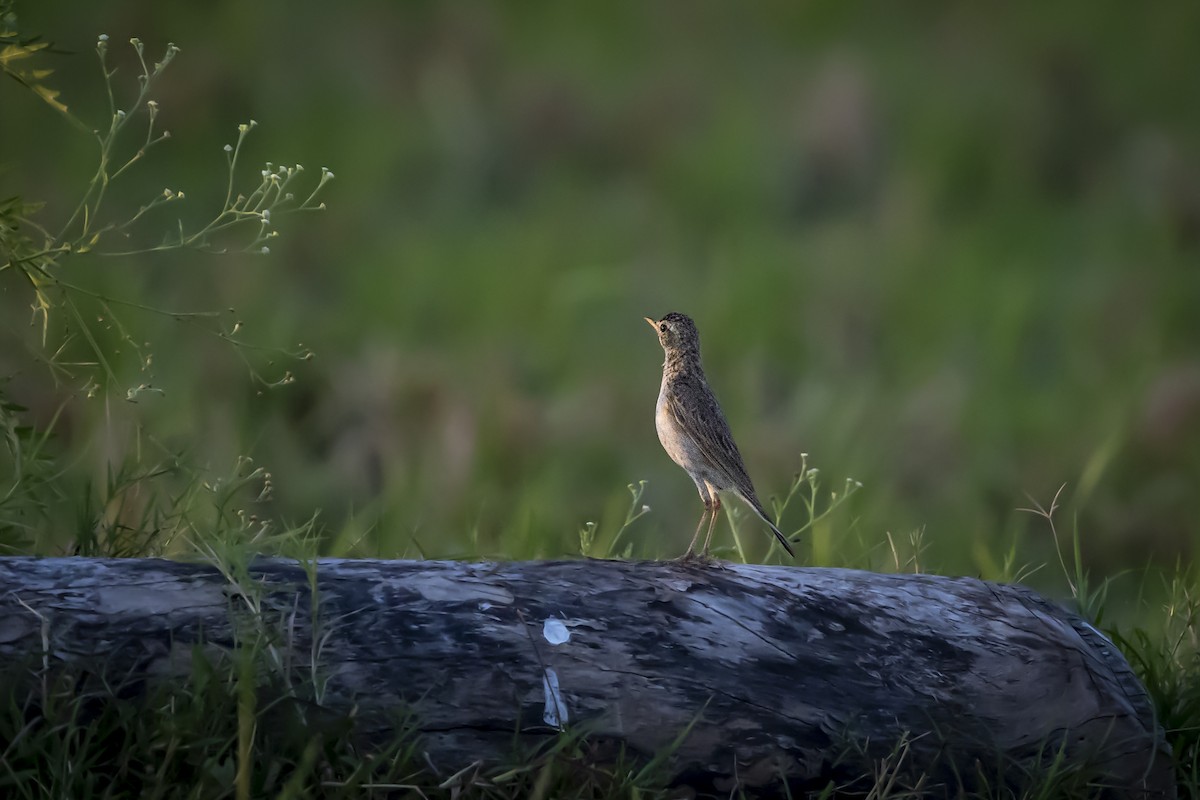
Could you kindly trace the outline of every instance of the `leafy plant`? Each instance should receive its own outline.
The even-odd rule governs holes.
[[[254,120],[238,125],[236,143],[225,145],[226,189],[223,204],[203,224],[189,229],[181,219],[155,244],[139,243],[139,233],[153,210],[185,202],[186,192],[168,187],[140,204],[135,212],[111,207],[114,185],[172,135],[158,126],[160,106],[154,92],[161,77],[181,51],[175,44],[168,44],[157,62],[148,60],[145,44],[135,37],[129,43],[137,62],[136,93],[128,104],[118,103],[117,68],[111,64],[108,36],[100,35],[95,46],[107,96],[108,118],[95,128],[79,120],[46,82],[54,70],[28,64],[49,50],[46,42],[21,38],[15,31],[12,9],[0,9],[0,17],[8,22],[0,32],[0,67],[43,100],[62,118],[96,140],[96,168],[73,209],[60,224],[39,221],[51,212],[44,202],[11,197],[0,202],[0,279],[7,274],[22,280],[31,294],[34,320],[40,324],[45,361],[59,376],[70,377],[79,370],[96,371],[106,387],[119,381],[99,338],[95,323],[77,302],[82,297],[100,302],[125,342],[138,349],[137,339],[130,335],[110,307],[122,305],[192,323],[219,320],[222,312],[165,310],[98,294],[71,279],[68,263],[83,255],[122,256],[179,249],[270,254],[269,243],[280,235],[275,223],[284,215],[325,209],[318,196],[334,175],[323,166],[316,183],[301,191],[305,167],[266,164],[248,187],[241,189],[238,168],[246,138],[257,125]],[[219,325],[205,328],[240,349],[252,346],[238,338],[240,322],[229,328]],[[77,336],[92,356],[88,361],[67,361],[64,354]],[[135,152],[126,157],[118,153],[137,125],[142,126]],[[70,324],[52,341],[51,319],[61,313]],[[152,387],[142,385],[126,390],[127,400]],[[288,353],[295,358],[312,358],[308,350]],[[88,393],[95,392],[100,382],[93,378]]]

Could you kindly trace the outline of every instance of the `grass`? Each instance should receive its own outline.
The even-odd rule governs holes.
[[[851,3],[739,14],[704,7],[687,22],[634,2],[546,15],[368,4],[331,20],[326,9],[240,4],[155,15],[124,5],[46,2],[0,5],[6,117],[29,122],[0,129],[0,553],[199,557],[234,569],[255,552],[362,557],[538,558],[579,554],[661,558],[681,552],[700,510],[690,484],[659,451],[650,420],[661,355],[639,319],[681,309],[699,320],[708,368],[764,500],[797,536],[802,563],[1023,581],[1076,606],[1116,641],[1147,685],[1176,753],[1181,793],[1200,794],[1197,527],[1200,438],[1196,398],[1196,105],[1188,95],[1197,8],[1163,5],[1132,19],[1076,1],[1056,9],[874,9]],[[306,694],[277,680],[268,651],[252,640],[227,663],[198,662],[190,685],[128,704],[65,677],[29,703],[6,700],[3,766],[37,797],[115,793],[278,796],[447,795],[413,758],[410,739],[370,756],[337,720],[299,726],[293,739],[259,721]],[[458,791],[483,796],[655,796],[658,777],[623,759],[599,764],[587,740],[567,737],[543,753],[458,775]],[[716,541],[724,558],[776,561],[768,539],[731,503]],[[861,784],[874,797],[911,794],[902,745]],[[1054,796],[1067,776],[1033,775],[1027,796]],[[329,163],[338,171],[280,166],[280,158]],[[329,208],[288,223],[286,209],[312,209]]]
[[[610,511],[611,487],[647,478],[645,539],[688,540],[673,511],[693,504],[692,489],[657,449],[648,407],[661,357],[639,318],[677,307],[699,320],[710,374],[763,496],[784,495],[802,452],[814,453],[829,476],[850,476],[872,487],[853,507],[868,546],[924,528],[941,569],[996,578],[1001,544],[1036,524],[1015,509],[1065,483],[1080,494],[1085,560],[1106,574],[1149,556],[1168,566],[1193,550],[1197,532],[1186,489],[1200,475],[1191,394],[1196,286],[1186,204],[1155,171],[1155,152],[1186,175],[1195,104],[1165,100],[1191,65],[1185,47],[1146,59],[1103,24],[1057,28],[1030,10],[942,19],[942,27],[893,19],[913,40],[891,39],[865,19],[706,21],[675,55],[696,70],[677,77],[644,54],[621,66],[601,60],[608,27],[569,17],[549,43],[522,16],[481,24],[500,52],[470,38],[451,14],[420,20],[376,6],[344,20],[348,31],[421,30],[437,41],[470,41],[398,72],[447,77],[473,86],[472,58],[497,58],[495,98],[482,88],[460,132],[447,95],[388,94],[388,83],[292,58],[279,44],[230,34],[256,28],[251,11],[181,16],[145,38],[157,52],[180,25],[195,37],[156,81],[160,124],[175,130],[111,186],[103,207],[131,215],[168,185],[187,196],[143,214],[140,244],[154,246],[179,218],[200,229],[229,193],[223,145],[240,142],[238,180],[252,193],[261,161],[287,156],[337,167],[328,210],[297,225],[278,218],[270,257],[233,252],[221,261],[181,250],[119,259],[72,253],[59,277],[100,297],[76,295],[77,316],[62,314],[60,362],[97,362],[77,320],[87,321],[111,371],[76,367],[50,381],[34,364],[49,353],[25,327],[30,301],[25,289],[4,295],[7,395],[46,420],[60,404],[72,454],[87,453],[71,482],[94,480],[106,437],[132,449],[135,428],[213,468],[249,454],[279,477],[272,514],[305,519],[318,506],[333,527],[372,529],[367,551],[467,553],[469,530],[491,551],[522,555],[527,537],[547,553],[571,552],[579,525]],[[12,189],[47,185],[70,198],[31,217],[56,231],[76,207],[71,189],[94,175],[94,143],[60,124],[40,100],[13,93],[20,112],[48,124],[4,129]],[[108,121],[90,53],[105,13],[54,15],[52,1],[21,11],[70,40],[79,57],[50,59],[54,83],[80,119]],[[858,134],[886,142],[886,153],[848,153],[845,181],[819,170],[821,101],[845,82],[875,93]],[[1059,118],[1053,91],[1074,73],[1094,103],[1095,136]],[[118,105],[126,105],[139,64],[114,27],[108,56]],[[744,49],[753,93],[700,55]],[[1185,10],[1163,10],[1143,21],[1159,42],[1190,25]],[[633,4],[616,6],[609,36],[652,25]],[[225,83],[194,85],[195,67],[219,49]],[[1047,536],[1029,535],[1028,558],[1039,563],[1053,554]],[[1055,150],[1056,135],[1075,134],[1092,155]],[[226,96],[244,97],[245,113],[217,118]],[[327,43],[351,64],[357,35]],[[320,31],[326,23],[300,11],[287,24]],[[960,62],[956,36],[987,55]],[[39,549],[70,546],[47,525]],[[1056,187],[1058,170],[1084,172],[1074,186]],[[235,123],[253,116],[263,122],[242,140]],[[874,182],[847,195],[854,169]],[[454,130],[480,151],[452,151]],[[277,85],[306,87],[302,104]]]

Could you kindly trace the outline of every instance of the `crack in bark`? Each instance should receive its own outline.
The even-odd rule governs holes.
[[[796,658],[795,655],[785,650],[779,645],[767,637],[745,625],[744,623],[722,611],[711,606],[698,597],[690,596],[689,599],[703,607],[709,611],[730,621],[757,638],[765,644],[774,649],[783,655],[790,661],[795,662]]]

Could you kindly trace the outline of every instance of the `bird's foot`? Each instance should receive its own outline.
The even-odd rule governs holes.
[[[702,567],[724,569],[726,563],[708,553],[695,553],[690,551],[672,561],[675,563],[686,566],[697,566]]]

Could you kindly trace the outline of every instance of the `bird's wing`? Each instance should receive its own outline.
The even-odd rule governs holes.
[[[679,379],[688,380],[691,385],[680,391],[669,391],[667,397],[668,411],[700,452],[711,468],[728,478],[732,485],[724,488],[734,489],[753,505],[761,515],[762,510],[738,449],[732,437],[729,426],[714,396],[704,380],[693,376]]]
[[[693,377],[684,391],[669,391],[666,397],[667,409],[687,437],[695,444],[701,455],[712,469],[725,476],[732,485],[725,488],[735,491],[771,529],[773,534],[787,553],[794,557],[794,551],[787,539],[764,509],[758,499],[726,420],[713,394],[703,379]]]

